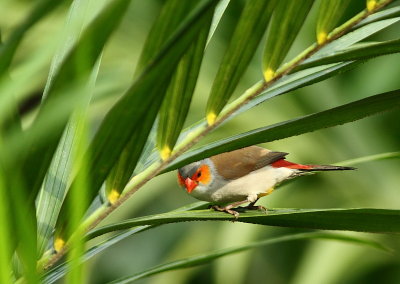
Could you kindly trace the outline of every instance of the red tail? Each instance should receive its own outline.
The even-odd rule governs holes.
[[[344,170],[354,170],[357,168],[349,167],[336,166],[328,165],[303,165],[290,162],[283,159],[271,163],[273,164],[270,165],[277,168],[282,167],[293,169],[296,169],[306,171],[325,171]]]

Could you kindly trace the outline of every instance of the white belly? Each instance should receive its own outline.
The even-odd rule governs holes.
[[[247,199],[250,201],[255,201],[259,194],[263,194],[273,187],[277,184],[290,177],[296,170],[284,168],[276,168],[269,166],[263,168],[255,171],[243,177],[228,182],[220,181],[215,181],[211,187],[205,188],[199,186],[192,193],[193,196],[199,199],[211,202],[217,202],[224,203],[242,201]]]

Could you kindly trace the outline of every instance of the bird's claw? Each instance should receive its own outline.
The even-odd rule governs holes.
[[[215,205],[211,207],[213,209],[217,211],[224,212],[225,212],[234,216],[236,221],[239,217],[239,212],[238,212],[234,210],[230,207],[228,206],[224,207],[220,207],[220,206]]]
[[[264,212],[262,213],[267,213],[267,208],[263,206],[259,205],[250,205],[246,207],[243,208],[250,210],[258,210]]]
[[[238,219],[240,215],[238,211],[236,210],[241,209],[250,210],[258,210],[264,212],[262,213],[267,213],[267,209],[263,206],[259,205],[250,205],[245,207],[241,207],[233,208],[230,205],[223,207],[216,205],[210,207],[216,211],[225,212],[234,216],[236,221]]]

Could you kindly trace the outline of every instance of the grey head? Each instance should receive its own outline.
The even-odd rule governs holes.
[[[189,164],[179,169],[178,171],[182,178],[186,179],[187,178],[191,178],[196,172],[200,166],[200,165],[204,163],[204,161],[198,161]]]

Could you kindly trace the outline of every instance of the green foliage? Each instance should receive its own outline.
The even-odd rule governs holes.
[[[247,1],[240,17],[229,45],[225,53],[215,79],[213,85],[208,101],[206,110],[207,120],[209,124],[213,124],[216,118],[233,93],[239,81],[246,69],[265,31],[274,8],[276,4],[275,0],[268,1],[258,0],[253,1]]]
[[[4,230],[0,236],[0,275],[1,279],[0,279],[2,283],[12,283],[9,276],[11,269],[9,260],[11,259],[11,255],[13,250],[12,245],[10,232],[12,232],[10,228],[11,224],[10,223],[11,219],[9,215],[10,210],[9,207],[10,202],[8,196],[7,197],[4,181],[3,183],[4,178],[0,174],[0,200],[2,205],[0,208],[0,220],[3,225]]]
[[[161,105],[162,99],[165,94],[165,88],[171,77],[172,72],[179,62],[184,53],[198,33],[204,23],[208,19],[208,14],[212,12],[214,6],[213,1],[204,1],[196,10],[183,26],[182,25],[161,50],[155,58],[134,82],[118,102],[113,107],[108,113],[88,148],[89,156],[87,158],[90,165],[88,188],[88,199],[94,199],[107,176],[120,155],[132,137],[136,138],[133,143],[129,143],[130,148],[129,151],[134,151],[134,153],[130,153],[130,157],[135,156],[137,160],[130,160],[129,162],[135,165],[144,146],[145,142],[143,138],[148,136],[152,123],[155,119]],[[65,208],[70,201],[68,193],[60,214],[65,217]],[[143,116],[147,118],[145,123],[142,122]],[[153,85],[156,80],[158,85]],[[128,105],[132,107],[127,108]]]
[[[400,46],[399,48],[400,39],[395,39],[397,40],[393,40],[382,42],[375,42],[355,45],[349,48],[344,49],[331,54],[331,55],[325,57],[313,59],[308,60],[294,70],[296,71],[301,70],[309,68],[323,64],[328,64],[335,63],[343,61],[347,61],[358,60],[358,61],[370,59],[374,57],[388,54],[397,53],[399,52]]]
[[[156,56],[160,51],[162,47],[184,19],[187,15],[195,6],[195,2],[186,1],[183,5],[180,1],[172,0],[166,2],[154,23],[145,43],[136,68],[136,74],[139,74]],[[147,139],[147,135],[142,135],[141,131],[136,131],[136,135],[133,135],[124,150],[115,166],[107,179],[106,188],[106,196],[110,202],[115,202],[115,199],[118,198],[125,185],[131,176],[136,166],[135,160],[137,162],[142,151],[136,151],[138,143],[144,144]],[[150,129],[153,124],[152,119],[145,119],[149,124],[143,123],[143,131]],[[166,97],[165,101],[172,96],[171,91]],[[164,85],[163,89],[164,91],[168,88]],[[182,57],[181,65],[184,60]]]
[[[282,242],[293,241],[307,239],[318,239],[337,240],[347,242],[356,243],[369,246],[380,249],[387,250],[378,243],[367,240],[345,236],[343,235],[328,233],[300,233],[302,234],[297,234],[273,238],[247,244],[247,245],[224,249],[187,258],[159,265],[139,273],[110,282],[116,284],[131,283],[137,280],[159,273],[178,269],[187,268],[209,263],[214,260],[228,255],[238,253],[250,249]]]
[[[116,28],[126,9],[130,1],[128,0],[117,0],[112,2],[106,7],[102,11],[87,28],[80,39],[65,58],[58,71],[54,77],[35,120],[29,131],[34,131],[35,128],[39,128],[46,121],[53,111],[55,102],[62,99],[62,96],[71,95],[64,90],[72,88],[75,95],[75,103],[80,101],[80,94],[81,88],[85,88],[85,82],[89,80],[91,72],[104,47],[105,43]],[[41,143],[35,140],[31,141],[27,156],[24,161],[24,174],[27,184],[31,184],[31,195],[33,199],[36,196],[50,163],[55,150],[60,139],[69,116],[76,104],[70,104],[70,113],[67,111],[66,115],[59,123],[56,128],[47,135],[45,143]]]
[[[359,209],[331,209],[327,210],[315,209],[268,209],[267,213],[254,211],[241,213],[237,221],[242,222],[263,225],[292,227],[299,228],[330,230],[347,230],[378,233],[400,233],[400,225],[397,221],[400,214],[400,210],[368,209],[357,208]],[[102,227],[89,232],[88,238],[93,238],[114,231],[127,229],[138,226],[149,225],[159,225],[178,222],[214,220],[220,221],[235,220],[234,216],[219,212],[210,209],[208,210],[196,210],[185,212],[174,212],[143,217],[141,217]]]
[[[340,125],[388,110],[400,108],[400,90],[394,91],[369,97],[328,110],[271,125],[223,139],[184,154],[171,165],[168,170],[176,169],[191,162],[200,160],[207,157],[221,153],[238,149],[253,145],[277,140],[324,128]]]
[[[319,1],[319,11],[310,10],[315,1],[244,1],[180,1],[176,0],[132,2],[128,0],[93,1],[86,0],[60,5],[63,1],[42,0],[37,3],[23,2],[24,10],[14,3],[8,3],[11,11],[18,11],[18,16],[0,11],[0,24],[4,25],[0,50],[0,221],[0,283],[53,283],[65,275],[67,283],[79,283],[87,280],[85,263],[129,237],[145,231],[152,237],[157,230],[170,227],[160,225],[191,221],[232,221],[233,216],[208,209],[209,203],[199,202],[165,213],[158,213],[172,197],[177,207],[175,192],[159,192],[155,189],[132,195],[157,176],[208,156],[252,145],[294,137],[303,141],[287,147],[300,149],[299,154],[312,158],[324,152],[327,159],[334,159],[334,150],[343,153],[337,159],[350,159],[340,165],[358,164],[366,168],[352,174],[352,184],[335,178],[331,185],[344,190],[335,190],[335,196],[347,195],[346,201],[338,205],[330,202],[328,185],[319,183],[328,197],[310,204],[336,209],[269,209],[267,214],[256,211],[241,212],[237,223],[223,222],[229,227],[247,225],[247,229],[234,234],[236,240],[269,225],[270,233],[259,242],[251,238],[222,249],[215,234],[207,241],[200,240],[209,230],[189,230],[190,223],[185,223],[185,230],[175,241],[148,238],[146,246],[155,251],[160,243],[178,261],[158,261],[129,276],[115,275],[107,280],[120,278],[113,283],[124,283],[166,271],[208,263],[218,258],[253,248],[288,246],[287,241],[319,238],[353,243],[383,249],[389,234],[399,234],[399,208],[387,209],[392,206],[389,188],[396,187],[399,152],[389,147],[396,143],[379,142],[387,131],[395,142],[398,125],[385,121],[399,121],[400,88],[386,65],[373,72],[381,84],[372,86],[363,76],[359,88],[353,87],[354,83],[340,85],[340,91],[329,85],[343,73],[356,74],[353,70],[369,70],[374,58],[384,56],[395,58],[400,51],[398,28],[400,9],[398,2],[386,8],[391,1],[367,1],[365,9],[354,15],[350,1]],[[129,199],[136,202],[129,213],[143,216],[97,225]],[[364,128],[371,148],[359,146],[359,138],[351,133],[364,117],[375,125]],[[354,231],[355,235],[314,232],[300,233],[298,228]],[[299,200],[296,205],[307,208],[308,192],[304,190],[301,199],[296,191],[284,201]],[[190,257],[191,252],[185,248],[185,237],[201,251],[211,252]],[[301,30],[317,36],[317,41],[304,48]],[[26,111],[27,99],[39,93],[41,103],[33,103],[33,112]],[[375,197],[363,206],[351,206],[347,199],[362,202],[369,193]],[[304,87],[307,91],[324,86],[317,97],[309,98],[302,93]],[[257,106],[266,102],[268,106],[247,121],[245,117],[255,112]],[[372,177],[382,189],[377,195],[368,182]],[[66,18],[65,33],[51,30]],[[329,139],[312,132],[344,124],[348,126],[322,131]],[[361,237],[359,232],[380,233],[374,239]],[[293,52],[304,49],[292,58],[287,57],[293,45]],[[250,265],[248,261],[241,264],[244,275]],[[173,186],[162,181],[157,183],[157,188]],[[329,95],[343,92],[351,94],[333,98]],[[370,176],[364,170],[377,163]],[[204,144],[193,148],[201,138],[207,138]],[[232,99],[235,90],[247,90]],[[238,126],[241,120],[246,121],[244,130]],[[257,51],[264,46],[263,60]],[[130,257],[139,262],[139,252]],[[222,235],[226,241],[233,233]],[[201,227],[211,222],[197,222]],[[344,16],[350,19],[339,25]],[[276,233],[277,227],[287,231]],[[300,265],[290,260],[291,266]]]
[[[200,69],[208,33],[211,22],[211,16],[210,20],[200,32],[199,37],[192,45],[182,59],[178,66],[171,83],[167,91],[166,97],[160,110],[158,130],[158,146],[161,153],[161,158],[166,159],[169,157],[183,127],[188,112]]]
[[[71,164],[73,147],[79,137],[77,130],[82,127],[82,124],[87,122],[83,120],[84,115],[79,114],[75,111],[67,125],[62,136],[57,149],[53,156],[50,166],[37,199],[38,239],[38,253],[42,254],[45,250],[53,234],[54,229],[64,197],[67,191],[72,168]],[[57,74],[57,70],[62,59],[68,54],[68,51],[71,47],[73,41],[77,41],[88,17],[84,14],[91,2],[90,0],[81,2],[71,6],[69,13],[64,43],[53,58],[44,93],[44,97],[51,88],[52,81]],[[86,88],[87,94],[82,102],[81,108],[86,110],[79,110],[79,113],[86,113],[94,92],[94,88],[98,72],[100,59],[92,70],[91,79]]]
[[[5,73],[9,67],[17,49],[25,34],[30,29],[44,17],[48,14],[52,12],[57,6],[64,1],[40,0],[32,10],[20,24],[13,32],[9,37],[9,39],[1,46],[0,51],[0,77],[2,77]]]
[[[346,10],[350,2],[345,0],[326,0],[321,2],[319,9],[318,18],[316,28],[316,37],[319,44],[321,44],[327,39],[328,35],[337,25],[340,21]]]
[[[307,16],[315,0],[309,0],[307,1],[279,1],[274,12],[266,41],[266,45],[263,56],[263,67],[264,79],[267,81],[271,80],[274,76],[275,72],[281,64],[288,52]]]

